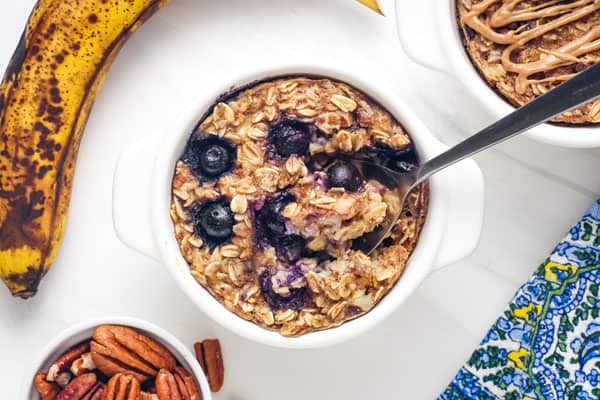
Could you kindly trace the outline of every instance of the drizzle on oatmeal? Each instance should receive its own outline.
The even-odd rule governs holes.
[[[547,82],[560,82],[570,79],[575,73],[562,73],[550,77],[534,78],[539,74],[551,71],[563,66],[574,65],[586,62],[580,57],[600,49],[600,26],[594,26],[582,35],[571,39],[558,48],[554,49],[539,48],[539,60],[531,62],[521,63],[513,61],[515,53],[532,41],[563,26],[576,22],[600,9],[600,0],[580,0],[567,3],[557,0],[551,0],[543,1],[539,4],[519,7],[524,0],[485,0],[471,6],[470,10],[462,15],[460,19],[462,24],[466,25],[493,43],[507,46],[502,50],[501,61],[505,70],[517,74],[515,89],[517,93],[522,94],[533,84]],[[523,23],[530,22],[504,32],[498,29],[514,23]],[[490,9],[499,3],[503,3],[489,14]]]

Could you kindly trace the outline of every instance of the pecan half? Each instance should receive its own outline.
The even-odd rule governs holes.
[[[159,369],[172,370],[176,365],[176,361],[170,352],[158,342],[128,327],[108,325],[99,326],[94,332],[91,347],[92,358],[96,366],[103,374],[110,376],[120,373],[131,375],[142,382],[157,375]]]
[[[204,354],[203,346],[202,342],[196,342],[194,345],[195,354],[196,358],[205,374],[206,374],[206,363],[204,359]]]
[[[55,361],[53,362],[48,371],[46,379],[51,382],[55,382],[61,373],[68,372],[75,360],[79,359],[82,355],[90,351],[90,346],[89,342],[86,342],[75,346],[62,355]]]
[[[160,370],[156,378],[156,389],[159,400],[186,400],[183,396],[179,389],[177,382],[174,375],[170,371],[164,370]]]
[[[196,343],[194,346],[196,353],[196,357],[198,360],[206,375],[211,391],[216,392],[220,391],[223,385],[224,379],[224,366],[220,343],[217,339],[207,339],[200,343]]]
[[[140,400],[160,400],[157,394],[153,393],[143,392],[141,392],[140,396]]]
[[[104,400],[104,393],[105,391],[104,386],[102,383],[98,382],[81,400]]]
[[[174,371],[174,377],[180,392],[183,398],[187,400],[202,400],[202,397],[195,381],[191,374],[184,368],[180,366],[177,366]]]
[[[57,395],[56,400],[83,400],[88,395],[92,392],[97,389],[97,379],[95,373],[89,373],[80,376],[74,379]]]
[[[46,379],[46,373],[40,372],[35,375],[34,380],[34,385],[36,389],[40,396],[41,400],[55,400],[57,396],[61,389],[58,385],[52,382],[48,382]]]
[[[119,373],[110,378],[106,388],[104,400],[139,400],[141,393],[139,381],[131,375],[127,375]]]

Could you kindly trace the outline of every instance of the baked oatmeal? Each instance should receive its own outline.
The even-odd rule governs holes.
[[[545,0],[457,0],[458,15],[465,47],[472,61],[489,85],[515,106],[521,106],[592,65],[600,61],[600,2],[596,0],[577,0],[567,1]],[[571,111],[555,119],[556,122],[571,124],[592,124],[600,122],[600,101],[596,100]]]
[[[388,212],[398,208],[400,200],[394,189],[374,180],[365,180],[351,160],[358,158],[368,159],[399,171],[408,171],[418,166],[418,157],[410,138],[401,125],[377,103],[349,85],[328,79],[301,77],[288,77],[253,84],[222,97],[198,124],[177,164],[173,182],[171,213],[177,241],[195,279],[228,309],[241,317],[289,337],[333,327],[360,316],[372,309],[399,279],[416,244],[426,213],[428,197],[427,185],[423,185],[411,195],[407,208],[383,246],[369,256],[353,247],[355,241],[378,226]]]

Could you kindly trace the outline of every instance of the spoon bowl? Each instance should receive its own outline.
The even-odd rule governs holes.
[[[600,64],[595,64],[579,74],[511,113],[489,126],[415,169],[404,173],[391,170],[382,166],[363,160],[353,160],[354,164],[366,180],[375,179],[387,186],[396,189],[401,200],[399,208],[389,207],[384,220],[378,227],[355,241],[353,247],[367,254],[372,253],[389,235],[402,213],[407,196],[417,185],[436,173],[462,160],[520,134],[534,127],[583,104],[600,97]]]
[[[366,181],[373,180],[377,181],[396,192],[398,201],[393,202],[388,201],[386,215],[382,223],[378,225],[375,229],[354,240],[352,244],[353,249],[362,251],[369,256],[390,234],[394,226],[400,218],[410,191],[417,186],[417,175],[412,171],[404,173],[400,173],[390,169],[374,163],[358,159],[352,159],[352,163],[360,173],[362,178]]]

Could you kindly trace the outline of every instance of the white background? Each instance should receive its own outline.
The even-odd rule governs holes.
[[[300,63],[320,62],[325,65],[349,64],[388,82],[442,140],[451,144],[491,121],[451,78],[415,66],[405,58],[396,40],[392,0],[382,2],[389,16],[383,19],[348,0],[175,0],[138,31],[119,55],[97,100],[81,146],[66,237],[59,258],[34,299],[26,301],[11,298],[7,291],[0,291],[0,378],[3,399],[15,399],[23,375],[48,341],[65,327],[91,317],[117,314],[140,317],[166,328],[187,344],[210,335],[221,338],[225,352],[226,384],[216,400],[325,399],[432,399],[445,387],[511,296],[600,193],[600,150],[562,150],[521,137],[477,157],[486,179],[486,206],[485,223],[480,245],[471,257],[432,275],[392,318],[364,336],[333,348],[307,351],[286,351],[261,346],[239,338],[215,326],[182,295],[162,266],[124,247],[114,235],[111,219],[112,174],[119,153],[136,139],[153,133],[154,128],[174,119],[181,108],[191,101],[207,82],[227,80],[230,72],[243,72],[246,67],[269,66],[281,60]],[[0,0],[0,70],[4,70],[15,46],[34,0]]]

